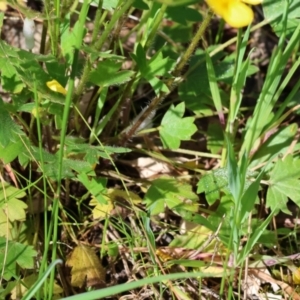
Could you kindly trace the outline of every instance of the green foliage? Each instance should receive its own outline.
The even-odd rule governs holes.
[[[298,130],[297,124],[293,123],[285,127],[281,128],[270,136],[259,148],[252,158],[251,166],[256,166],[274,159],[275,158],[287,152]],[[298,150],[300,145],[298,144],[294,147],[294,152]]]
[[[292,0],[285,2],[278,0],[264,0],[263,3],[263,8],[264,14],[266,19],[270,21],[270,24],[274,30],[279,37],[283,32],[289,36],[293,35],[292,34],[300,23],[299,18],[300,11],[299,2],[296,0]],[[282,20],[283,14],[288,6],[287,15],[287,24]],[[285,31],[284,26],[286,26],[286,31]]]
[[[122,63],[107,59],[107,60],[103,61],[98,64],[97,68],[90,73],[89,81],[94,84],[105,87],[106,86],[116,85],[124,83],[130,80],[131,78],[134,74],[134,73],[135,72],[123,70],[125,71],[119,71],[121,67]]]
[[[213,104],[211,100],[210,82],[205,62],[206,60],[204,50],[199,49],[191,59],[190,64],[190,69],[186,79],[179,87],[179,98],[185,101],[187,108],[191,109],[197,114],[205,113],[207,109],[212,107]],[[218,82],[232,83],[232,79],[234,75],[235,65],[234,56],[227,56],[222,60],[224,53],[218,53],[212,60],[214,67],[215,77]],[[257,67],[250,65],[247,69],[247,76],[250,76],[258,71]],[[225,99],[223,97],[222,101],[223,105],[227,106]]]
[[[220,152],[224,143],[224,137],[222,128],[220,124],[218,123],[209,122],[207,133],[207,149],[210,150],[211,153],[216,154]]]
[[[229,193],[228,182],[228,174],[226,169],[224,168],[218,168],[210,173],[205,175],[199,180],[198,185],[197,193],[201,193],[205,192],[206,199],[208,202],[208,204],[212,205],[216,200],[221,198],[221,191],[222,191],[228,194]]]
[[[157,282],[151,276],[170,271],[170,265],[190,266],[193,272],[208,267],[203,256],[212,257],[210,268],[222,269],[221,296],[225,286],[232,288],[234,278],[242,278],[244,262],[252,255],[257,244],[267,247],[278,241],[278,236],[267,228],[272,217],[280,211],[288,213],[287,204],[289,200],[300,206],[300,169],[299,156],[300,144],[297,139],[298,125],[293,118],[299,111],[297,96],[300,86],[295,75],[300,66],[299,51],[300,27],[298,17],[300,8],[297,1],[264,0],[264,13],[279,38],[270,57],[259,95],[246,94],[249,77],[264,70],[258,61],[252,61],[252,28],[238,31],[236,37],[221,44],[228,36],[228,30],[208,25],[212,14],[204,12],[206,6],[196,0],[172,0],[84,1],[74,2],[44,1],[45,9],[40,14],[29,11],[16,3],[10,3],[27,16],[37,14],[45,27],[40,54],[19,49],[0,40],[1,86],[4,92],[0,104],[0,265],[6,281],[0,288],[6,296],[19,287],[19,277],[29,290],[23,299],[40,298],[54,299],[56,292],[54,269],[58,251],[63,259],[67,258],[66,246],[89,242],[85,259],[101,261],[92,247],[95,242],[101,257],[108,254],[110,262],[119,264],[130,258],[129,268],[139,262],[149,278],[141,283]],[[130,287],[138,287],[138,283],[101,291],[102,285],[86,270],[78,286],[91,290],[100,288],[99,297],[106,297]],[[165,248],[175,250],[167,253],[166,262],[160,255],[159,240],[164,230],[174,238]],[[170,296],[191,299],[183,282],[170,289]],[[36,199],[42,205],[36,214],[25,203]],[[142,171],[149,167],[155,170],[154,178],[145,178]],[[39,249],[38,269],[33,272],[33,259],[38,253],[33,249]],[[270,208],[271,213],[262,221],[258,212]],[[143,162],[144,155],[153,158],[150,166]],[[96,216],[90,205],[101,208]],[[258,200],[261,195],[266,195],[266,203]],[[169,287],[166,282],[162,282],[161,291]],[[20,185],[22,190],[4,180]],[[100,218],[97,224],[92,221],[95,216]],[[85,24],[92,21],[92,29]],[[119,258],[120,251],[127,254]],[[101,236],[96,230],[101,227]]]
[[[300,186],[299,182],[300,174],[300,158],[294,158],[291,154],[282,159],[279,158],[275,163],[274,166],[269,175],[269,186],[267,194],[267,206],[271,208],[272,212],[276,209],[281,210],[290,215],[290,211],[287,209],[286,204],[289,199],[293,200],[299,207],[300,203]]]
[[[160,136],[163,144],[165,148],[175,149],[179,148],[181,140],[189,140],[194,133],[198,130],[194,124],[194,117],[187,117],[183,118],[184,110],[185,108],[184,103],[181,103],[176,106],[171,105],[169,109],[165,114],[162,120],[160,128]]]
[[[18,139],[18,135],[22,135],[23,134],[20,127],[12,120],[9,113],[6,108],[2,99],[0,97],[0,119],[1,123],[0,130],[0,145],[4,148],[8,146],[9,146],[10,142],[16,142]]]
[[[175,211],[183,209],[195,212],[197,211],[198,207],[197,201],[198,197],[193,193],[190,185],[186,183],[180,182],[174,179],[163,177],[154,181],[144,197],[144,201],[151,215],[155,215],[163,212],[166,206],[171,210]]]
[[[91,165],[99,163],[98,162],[100,157],[107,159],[110,159],[110,156],[114,154],[128,153],[132,151],[131,150],[127,148],[123,147],[101,146],[96,146],[89,144],[85,143],[82,139],[70,137],[66,139],[66,153],[69,157],[76,156],[74,157],[79,157],[83,156],[83,160],[87,162]]]
[[[202,21],[202,17],[198,10],[194,9],[195,8],[188,7],[185,5],[179,5],[177,6],[172,6],[168,7],[167,12],[166,10],[167,17],[174,21],[180,24],[185,25],[190,21],[191,22],[197,22]]]
[[[56,103],[64,104],[64,97],[60,94],[53,92],[47,87],[46,82],[52,79],[43,69],[40,64],[40,62],[51,62],[56,60],[52,55],[44,56],[35,54],[16,48],[11,47],[6,44],[2,41],[0,41],[0,57],[3,61],[10,73],[15,75],[8,77],[1,73],[1,80],[6,80],[8,87],[9,92],[9,86],[15,86],[17,82],[22,82],[22,85],[20,87],[26,86],[30,91],[34,91],[36,86],[38,92],[40,96],[44,99],[50,100]],[[23,89],[19,88],[18,91],[19,92]]]
[[[172,69],[174,64],[173,60],[169,58],[164,58],[160,50],[149,60],[146,59],[146,54],[145,50],[141,44],[137,44],[136,54],[131,54],[131,56],[135,61],[140,72],[142,77],[148,81],[157,94],[161,91],[168,92],[169,90],[162,80],[158,79],[157,76],[170,77],[169,73]]]
[[[37,253],[32,246],[25,245],[14,241],[7,241],[5,237],[0,237],[0,269],[4,271],[3,277],[6,281],[14,277],[18,277],[17,269],[17,265],[24,269],[32,269],[34,266],[34,257],[36,257]]]
[[[26,217],[26,213],[25,210],[28,206],[22,201],[18,199],[23,197],[27,194],[22,190],[20,190],[5,182],[2,182],[0,186],[0,236],[8,236],[9,232],[13,225],[17,221],[24,221]]]
[[[104,178],[93,178],[89,179],[85,173],[81,173],[77,176],[79,180],[87,189],[100,204],[107,204],[107,200],[103,197],[103,192],[104,194],[106,190],[106,186],[107,180]]]

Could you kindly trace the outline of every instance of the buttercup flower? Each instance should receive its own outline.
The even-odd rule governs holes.
[[[246,4],[257,5],[263,2],[262,0],[206,0],[207,3],[216,14],[220,16],[231,26],[237,28],[243,27],[249,25],[253,20],[254,15],[252,9]]]

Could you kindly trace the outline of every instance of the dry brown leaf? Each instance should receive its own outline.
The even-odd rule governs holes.
[[[284,294],[288,297],[293,297],[290,299],[296,300],[300,300],[300,295],[289,285],[288,284],[278,280],[273,279],[272,277],[257,269],[249,269],[249,271],[248,273],[252,274],[257,277],[265,281],[265,282],[274,283],[280,286]]]
[[[78,244],[78,246],[74,250],[68,259],[66,265],[72,268],[71,273],[71,282],[72,286],[77,287],[82,287],[86,281],[88,286],[96,286],[103,287],[105,280],[105,270],[100,261],[99,257],[95,253],[91,247],[82,244]]]

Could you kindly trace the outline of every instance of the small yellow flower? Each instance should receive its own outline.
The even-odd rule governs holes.
[[[51,81],[48,81],[46,84],[49,89],[56,92],[60,93],[64,95],[68,94],[67,93],[66,89],[56,80],[55,79]]]
[[[206,0],[207,3],[215,13],[222,17],[230,26],[237,28],[243,27],[249,25],[253,20],[254,15],[252,9],[246,4],[256,5],[262,3],[262,0]]]

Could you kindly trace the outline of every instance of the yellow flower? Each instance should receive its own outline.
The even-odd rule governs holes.
[[[249,25],[253,20],[254,15],[252,9],[245,3],[255,5],[262,3],[262,0],[206,0],[207,3],[215,13],[222,17],[230,26],[237,28],[243,27]]]
[[[65,95],[67,94],[67,92],[65,88],[56,80],[54,80],[46,82],[47,87],[51,90],[62,94]]]

